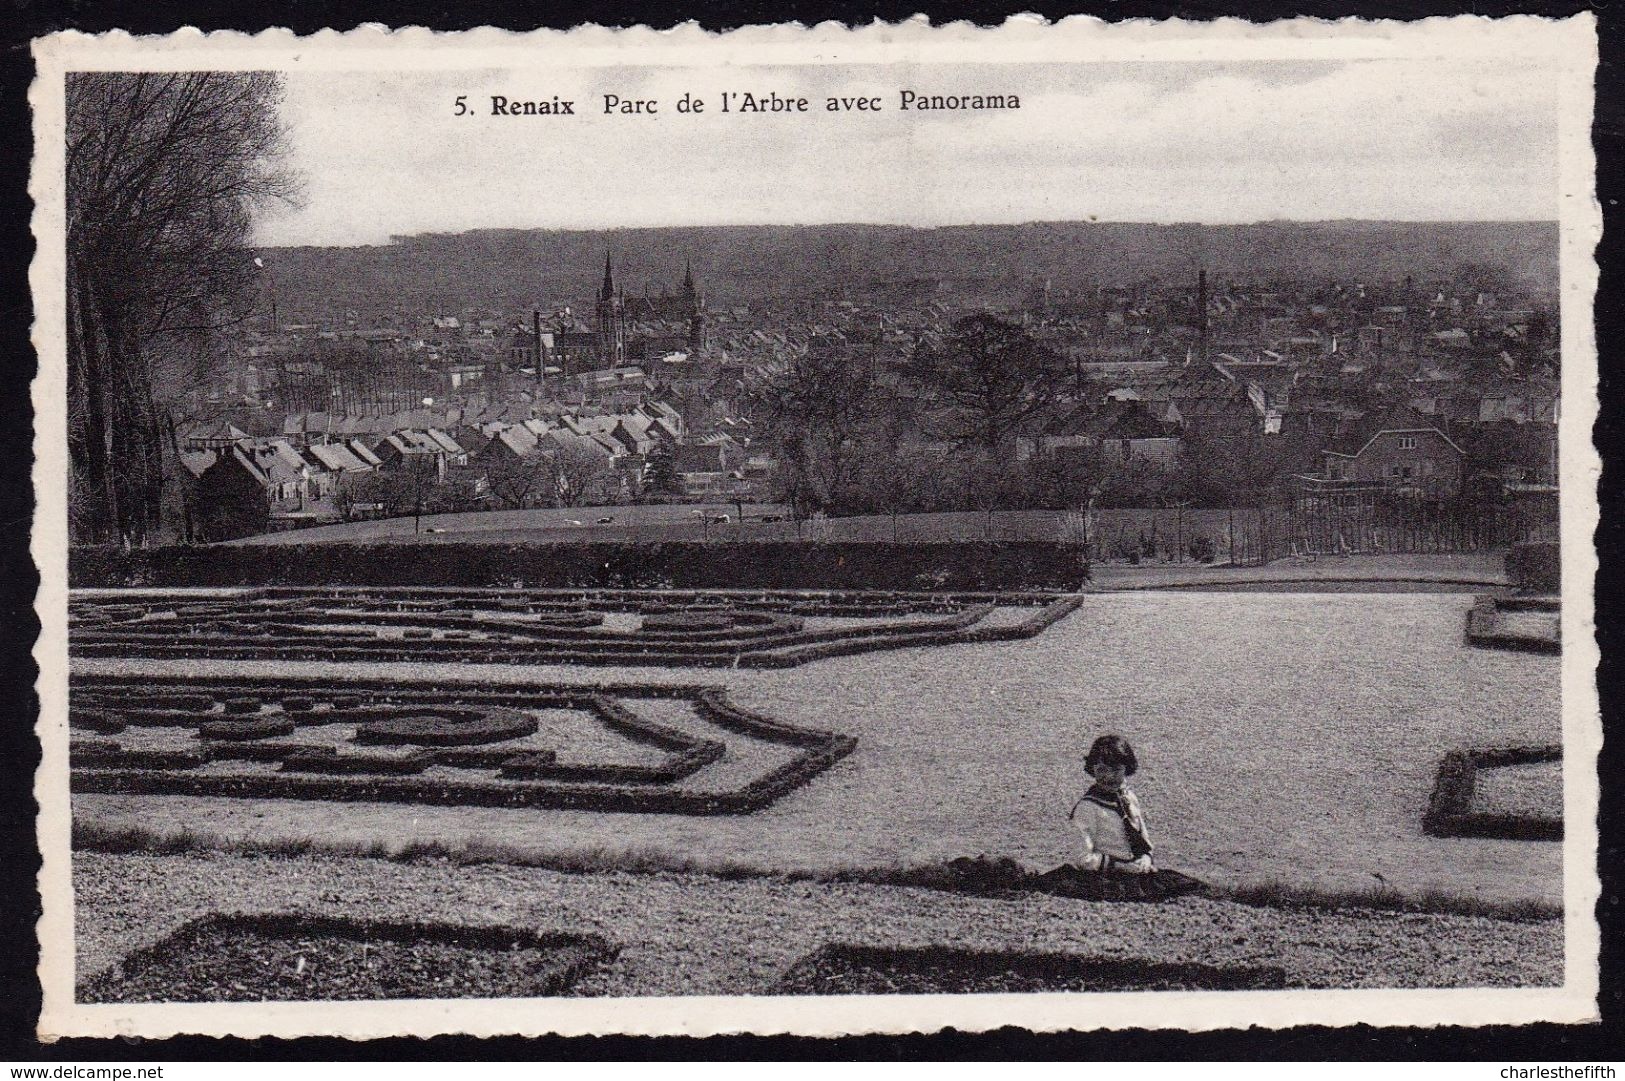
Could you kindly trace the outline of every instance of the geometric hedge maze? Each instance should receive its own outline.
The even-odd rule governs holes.
[[[166,677],[161,691],[149,679],[74,674],[70,694],[71,791],[307,800],[366,801],[703,815],[748,813],[767,806],[851,753],[857,741],[848,735],[793,726],[736,707],[720,686],[441,685],[384,680],[263,679]],[[560,731],[576,733],[557,746]]]
[[[770,591],[674,593],[670,591],[268,587],[201,599],[181,593],[73,594],[70,601],[70,648],[73,655],[153,658],[702,666],[784,668],[827,657],[898,648],[1022,639],[1034,636],[1076,609],[1082,598],[1052,594],[799,593]],[[997,606],[1028,606],[1034,612],[1018,622],[994,622],[987,619]]]

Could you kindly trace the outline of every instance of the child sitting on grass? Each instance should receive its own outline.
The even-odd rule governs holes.
[[[1152,845],[1148,837],[1138,799],[1126,786],[1125,779],[1137,772],[1137,759],[1130,744],[1119,735],[1104,735],[1095,740],[1086,758],[1085,767],[1095,782],[1074,805],[1068,816],[1084,839],[1085,853],[1080,865],[1083,870],[1142,875],[1156,872],[1152,862]]]

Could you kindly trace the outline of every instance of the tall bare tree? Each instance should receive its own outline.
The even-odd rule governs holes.
[[[558,506],[569,508],[584,505],[609,496],[612,468],[608,455],[599,453],[586,446],[573,445],[539,453],[551,472],[553,483],[553,496]]]
[[[544,452],[534,452],[528,455],[495,460],[487,469],[486,475],[490,490],[506,507],[518,509],[543,496],[551,497],[556,491],[557,479],[553,463]]]
[[[871,442],[860,438],[876,420],[880,403],[876,397],[873,359],[838,347],[816,347],[793,360],[764,391],[765,421],[781,460],[780,492],[795,506],[816,509],[842,509],[857,479],[865,446]]]
[[[952,437],[991,451],[1015,433],[1027,419],[1056,400],[1065,376],[1065,362],[1054,352],[1031,338],[1023,329],[991,315],[981,314],[959,319],[948,338],[939,345],[921,345],[910,359],[910,373],[954,410]]]
[[[220,331],[247,317],[256,270],[248,246],[253,211],[271,201],[293,199],[296,184],[281,167],[283,130],[278,116],[281,77],[266,73],[70,73],[66,86],[66,180],[69,442],[78,541],[141,544],[159,520],[165,469],[175,453],[171,407],[184,389],[196,385]]]

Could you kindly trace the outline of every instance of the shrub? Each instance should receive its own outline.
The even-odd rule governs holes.
[[[111,771],[149,771],[160,776],[171,771],[192,769],[205,763],[208,757],[200,752],[188,750],[129,750],[109,741],[70,745],[70,763],[72,767],[90,767]]]
[[[1480,596],[1466,615],[1465,632],[1467,644],[1478,648],[1549,654],[1561,654],[1563,645],[1558,637],[1534,633],[1521,633],[1505,627],[1501,616],[1503,611],[1557,610],[1557,606],[1538,599],[1506,599],[1489,596]]]
[[[211,914],[188,923],[158,942],[126,955],[120,963],[88,980],[79,990],[79,1001],[95,1003],[137,1002],[334,1000],[493,997],[552,997],[567,994],[583,975],[615,958],[618,948],[599,936],[569,934],[490,924],[381,922],[294,911],[263,915]],[[265,963],[268,957],[285,956],[295,947],[317,963],[307,970]],[[351,965],[356,943],[387,963]]]
[[[1190,541],[1188,552],[1190,558],[1194,561],[1205,564],[1214,562],[1216,555],[1216,547],[1214,541],[1205,534],[1199,534]]]
[[[226,699],[223,704],[225,713],[239,715],[255,713],[260,709],[262,704],[260,699],[256,697],[235,697]]]
[[[1520,593],[1544,593],[1553,594],[1561,592],[1561,570],[1560,547],[1557,542],[1532,542],[1512,545],[1506,557],[1506,569],[1509,579]]]
[[[285,712],[292,713],[302,713],[314,711],[315,703],[313,699],[307,696],[290,696],[283,698],[282,707]]]

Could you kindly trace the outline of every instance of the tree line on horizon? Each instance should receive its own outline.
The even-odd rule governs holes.
[[[1556,222],[1275,222],[1244,225],[1168,225],[1100,222],[1051,222],[921,228],[875,225],[723,226],[581,231],[498,229],[405,236],[377,246],[267,248],[261,254],[274,263],[283,307],[309,315],[341,309],[376,315],[411,310],[436,314],[476,308],[518,312],[548,300],[586,297],[601,277],[605,249],[615,253],[618,279],[632,292],[659,292],[676,284],[687,260],[714,305],[774,297],[844,296],[860,301],[866,284],[932,279],[975,290],[1019,291],[1048,278],[1057,290],[1082,291],[1191,276],[1191,246],[1197,243],[1215,280],[1398,280],[1409,274],[1421,280],[1448,280],[1461,264],[1500,265],[1522,287],[1538,293],[1554,293],[1558,277]]]

